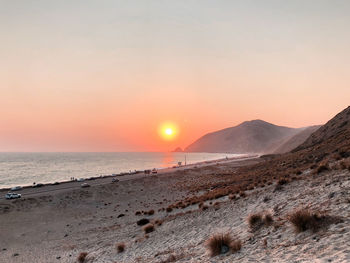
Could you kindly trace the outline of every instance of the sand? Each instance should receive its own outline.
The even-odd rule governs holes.
[[[151,176],[142,176],[114,183],[110,182],[111,178],[104,178],[90,187],[82,189],[77,183],[61,189],[62,185],[23,190],[23,198],[18,200],[0,200],[0,262],[75,262],[80,252],[88,252],[86,262],[167,262],[203,262],[350,262],[350,220],[350,172],[346,170],[337,170],[327,171],[315,177],[306,176],[310,171],[302,171],[305,179],[292,181],[283,186],[281,190],[275,191],[275,184],[245,192],[248,197],[231,200],[226,196],[211,202],[220,202],[215,206],[211,206],[205,211],[200,210],[197,204],[181,209],[175,209],[169,213],[163,210],[168,206],[189,196],[201,194],[189,191],[186,185],[210,178],[212,174],[219,174],[229,170],[234,172],[237,167],[259,161],[255,159],[239,162],[228,162],[195,167],[185,170],[172,170]],[[289,214],[299,207],[307,207],[318,210],[322,210],[342,218],[341,223],[333,224],[315,233],[309,231],[297,233],[287,219]],[[242,240],[242,249],[236,253],[210,257],[204,243],[211,235],[221,232],[228,232],[236,238]],[[248,214],[268,211],[273,215],[275,223],[271,226],[262,228],[252,233],[247,223]],[[155,231],[145,235],[141,227],[135,223],[141,218],[160,219],[164,222],[155,226]],[[119,254],[115,245],[120,242],[125,243],[125,251]],[[134,215],[138,211],[148,211],[155,210],[154,215]],[[175,261],[170,260],[171,256],[176,257]]]

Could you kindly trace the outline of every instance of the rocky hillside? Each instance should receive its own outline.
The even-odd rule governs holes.
[[[307,149],[319,152],[323,152],[326,154],[345,151],[346,153],[350,148],[350,106],[338,114],[315,132],[302,144],[292,151],[296,152]]]

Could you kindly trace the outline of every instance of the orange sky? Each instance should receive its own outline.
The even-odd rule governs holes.
[[[49,3],[45,1],[25,1],[19,6],[14,0],[3,3],[3,14],[0,18],[1,41],[0,58],[0,151],[167,151],[179,146],[184,147],[208,132],[236,125],[246,120],[261,119],[280,125],[298,127],[323,123],[350,104],[349,48],[350,4],[346,1],[338,1],[336,5],[328,1],[292,1],[284,4],[278,1],[244,1],[233,3],[226,1],[199,1],[138,1],[131,3],[123,1],[106,2],[98,5],[93,1],[70,3]],[[179,134],[174,141],[163,141],[157,131],[159,124],[169,120],[179,126]]]

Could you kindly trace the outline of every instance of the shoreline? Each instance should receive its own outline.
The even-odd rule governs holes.
[[[22,191],[30,189],[39,193],[47,191],[39,191],[44,187],[52,186],[50,188],[60,188],[56,190],[76,188],[76,186],[72,187],[68,187],[64,188],[62,186],[69,184],[80,185],[85,182],[93,182],[103,180],[101,181],[107,180],[111,178],[118,178],[118,180],[131,180],[140,178],[153,176],[158,174],[162,174],[194,168],[198,168],[225,163],[227,162],[240,161],[258,158],[262,155],[254,154],[251,155],[247,154],[242,154],[242,156],[239,156],[227,158],[222,158],[213,160],[201,161],[184,165],[178,166],[172,166],[161,168],[156,169],[158,173],[151,174],[153,173],[147,174],[144,171],[154,169],[136,170],[129,172],[123,172],[116,174],[109,174],[91,177],[86,178],[82,177],[84,181],[77,181],[81,178],[75,178],[75,180],[60,181],[47,183],[43,183],[37,182],[43,186],[38,187],[34,187],[34,185],[20,185],[20,184],[9,187],[4,187],[0,188],[0,200],[3,199],[3,195],[7,192],[11,192],[11,188],[16,186],[20,186],[21,190],[14,191],[17,193],[22,194]],[[100,183],[101,184],[110,183],[109,181]],[[96,184],[92,183],[91,186]],[[50,191],[54,191],[54,189]]]

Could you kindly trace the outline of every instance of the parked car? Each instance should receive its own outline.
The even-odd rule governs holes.
[[[34,184],[33,187],[35,188],[42,187],[44,185],[41,183],[37,183],[39,184]]]
[[[9,194],[8,192],[5,196],[6,199],[14,199],[21,198],[21,194],[9,192]]]
[[[89,187],[91,186],[87,183],[84,183],[80,185],[82,186],[80,187],[85,188]]]
[[[154,168],[155,169],[152,169],[151,173],[154,174],[158,173],[156,172],[158,171]]]
[[[12,187],[11,190],[12,191],[17,191],[22,190],[22,187],[20,186],[14,186],[16,187]]]
[[[85,179],[84,178],[80,178],[76,181],[81,182],[85,181]]]

